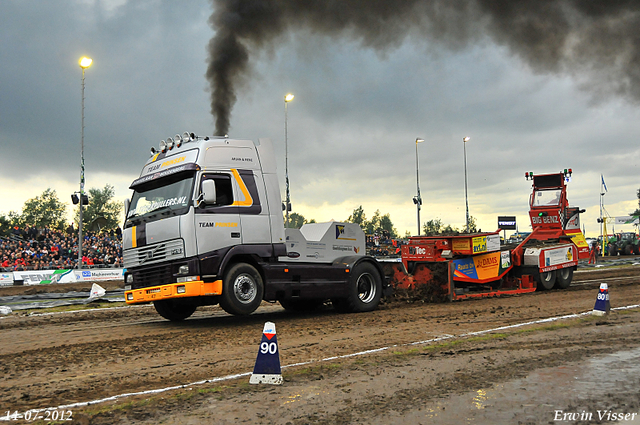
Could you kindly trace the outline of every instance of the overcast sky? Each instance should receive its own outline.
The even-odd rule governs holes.
[[[603,90],[616,75],[605,72],[586,78],[577,70],[540,70],[491,35],[481,35],[466,43],[453,46],[414,31],[379,50],[357,39],[294,27],[260,50],[254,48],[249,56],[250,72],[239,90],[230,117],[230,137],[252,139],[267,137],[273,139],[282,177],[284,173],[284,94],[291,92],[296,97],[288,106],[289,170],[293,210],[318,221],[345,219],[361,204],[368,219],[378,210],[389,214],[400,234],[416,234],[416,208],[411,199],[416,195],[416,137],[426,141],[418,145],[421,193],[423,198],[422,222],[436,218],[462,228],[465,217],[463,136],[471,137],[467,145],[469,211],[484,232],[497,229],[497,215],[516,215],[520,231],[530,230],[527,212],[531,183],[523,178],[526,171],[542,174],[573,168],[568,195],[571,204],[588,210],[581,218],[589,237],[598,233],[600,174],[606,181],[605,207],[611,216],[625,216],[637,207],[640,106],[633,98]],[[207,22],[214,9],[209,1],[74,0],[58,1],[7,0],[0,3],[0,148],[0,212],[20,211],[25,201],[52,187],[71,210],[70,194],[80,188],[81,81],[80,56],[87,55],[95,62],[86,72],[84,149],[87,189],[114,185],[118,201],[130,197],[129,183],[137,178],[153,144],[186,130],[202,136],[214,134],[209,85],[205,77],[208,63],[207,45],[216,32]]]

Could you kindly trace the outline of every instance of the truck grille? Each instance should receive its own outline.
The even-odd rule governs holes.
[[[126,268],[131,268],[143,265],[148,265],[170,260],[180,259],[185,257],[184,248],[184,244],[182,239],[174,239],[176,240],[167,241],[152,245],[136,248],[126,249],[123,254],[124,266]]]
[[[139,289],[152,286],[158,286],[173,282],[171,267],[169,264],[149,267],[144,267],[140,270],[132,270],[131,272],[134,277],[134,282],[131,289]]]

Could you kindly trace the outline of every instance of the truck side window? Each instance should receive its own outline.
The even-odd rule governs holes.
[[[231,179],[229,175],[225,174],[206,174],[202,176],[201,181],[209,180],[213,180],[215,182],[216,194],[216,201],[215,206],[220,206],[231,205],[233,202],[233,192],[232,188]]]

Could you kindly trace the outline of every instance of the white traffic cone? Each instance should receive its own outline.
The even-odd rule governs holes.
[[[609,314],[610,310],[610,303],[608,289],[608,285],[605,283],[601,283],[600,287],[592,314],[600,316],[607,314]]]
[[[250,384],[268,384],[281,385],[283,382],[281,371],[275,324],[271,322],[265,322],[264,329],[254,369],[250,379]]]

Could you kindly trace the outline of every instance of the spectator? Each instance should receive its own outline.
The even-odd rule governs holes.
[[[51,229],[46,227],[40,229],[28,226],[23,229],[15,226],[9,238],[0,238],[0,266],[7,271],[20,270],[35,270],[64,268],[68,269],[77,267],[78,243],[77,235],[67,233],[74,228],[71,224],[64,232]],[[84,235],[83,246],[84,259],[83,263],[90,267],[122,267],[122,251],[121,238],[115,235],[121,235],[119,228],[116,232],[97,234],[90,232]]]

